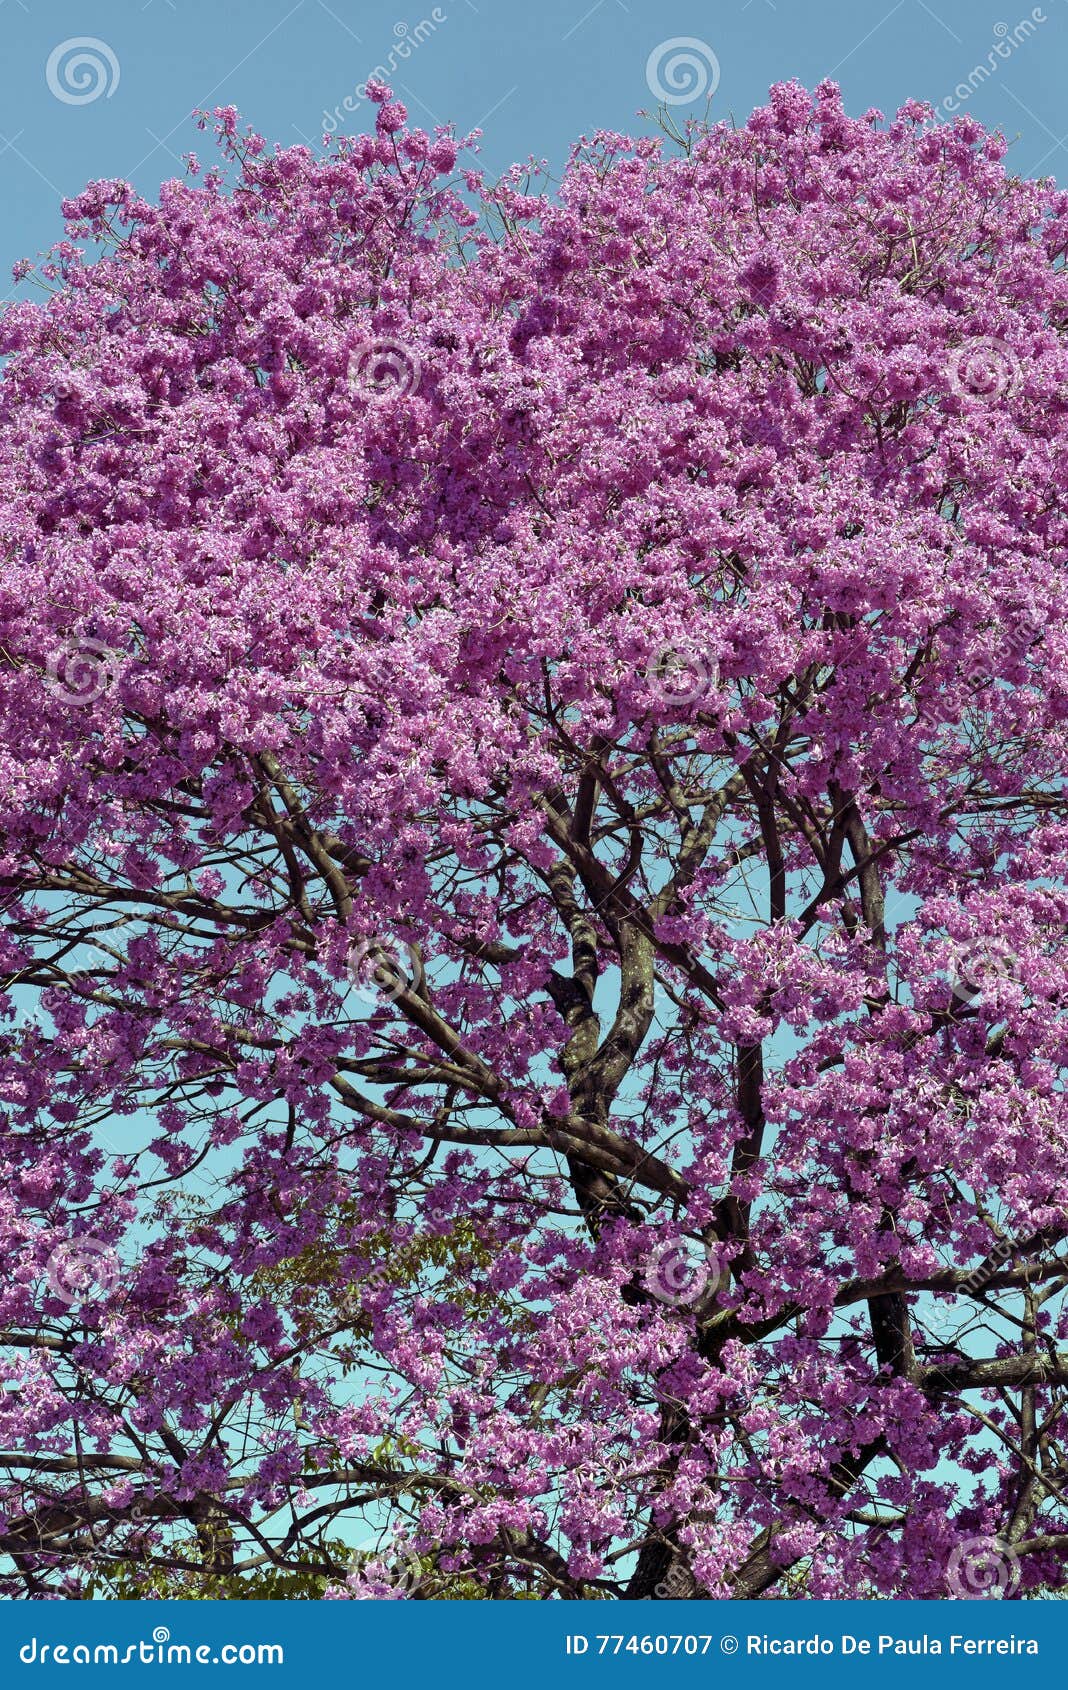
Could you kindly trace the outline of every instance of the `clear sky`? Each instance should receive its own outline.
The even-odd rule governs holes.
[[[571,139],[599,127],[635,131],[644,125],[637,111],[655,106],[646,71],[660,44],[685,36],[697,43],[689,77],[669,92],[698,86],[700,98],[675,106],[680,118],[704,110],[703,88],[716,76],[712,112],[743,119],[775,80],[794,76],[810,86],[829,75],[842,83],[849,108],[893,110],[905,98],[950,99],[1017,140],[1011,156],[1020,173],[1068,176],[1068,0],[861,0],[444,0],[436,6],[424,0],[0,0],[0,190],[5,208],[0,246],[0,299],[9,287],[10,263],[48,247],[60,232],[58,200],[92,178],[126,176],[147,197],[180,169],[183,151],[208,151],[189,118],[194,107],[233,104],[271,141],[318,140],[340,107],[344,128],[360,129],[366,103],[346,117],[343,104],[394,51],[393,85],[417,121],[484,129],[482,165],[492,174],[532,154],[559,167]],[[661,56],[664,77],[671,76],[671,51]]]

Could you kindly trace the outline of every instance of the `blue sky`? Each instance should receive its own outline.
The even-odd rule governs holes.
[[[795,76],[810,86],[828,75],[842,83],[850,109],[893,109],[909,95],[940,103],[961,84],[966,96],[957,103],[1016,140],[1011,157],[1020,173],[1068,176],[1068,118],[1063,93],[1068,57],[1068,0],[866,0],[509,0],[270,0],[0,0],[0,191],[5,211],[0,249],[0,299],[15,259],[42,251],[60,234],[59,199],[92,178],[126,176],[147,197],[179,170],[183,151],[205,147],[189,117],[194,107],[233,103],[274,143],[320,138],[325,120],[394,49],[396,90],[419,122],[483,128],[483,166],[493,175],[533,153],[558,168],[573,137],[600,127],[640,130],[639,108],[654,109],[646,65],[661,43],[688,36],[708,79],[718,66],[712,113],[743,119],[775,80]],[[72,43],[89,37],[98,72],[71,65]],[[705,101],[678,104],[677,116],[697,115]],[[365,104],[345,124],[358,129]]]

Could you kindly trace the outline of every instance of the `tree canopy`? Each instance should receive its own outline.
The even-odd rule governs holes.
[[[785,85],[742,126],[693,127],[673,143],[603,134],[577,146],[555,191],[532,164],[487,184],[463,142],[418,131],[378,85],[376,133],[272,151],[220,110],[221,162],[142,201],[124,182],[97,182],[65,207],[67,238],[36,273],[49,294],[0,318],[0,1100],[0,1590],[9,1595],[213,1593],[570,1598],[1013,1595],[1060,1584],[1066,1554],[1068,899],[1066,543],[1068,539],[1068,196],[1008,171],[1002,138],[920,107],[849,117],[836,88]]]

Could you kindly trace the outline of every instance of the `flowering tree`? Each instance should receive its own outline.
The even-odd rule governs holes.
[[[519,171],[491,189],[377,87],[377,134],[271,154],[220,111],[224,163],[142,203],[125,183],[97,182],[67,207],[68,239],[39,273],[51,297],[3,316],[0,845],[4,1181],[0,1193],[4,1589],[10,1595],[182,1593],[582,1597],[1021,1594],[1058,1583],[1067,1545],[1065,1240],[1068,1236],[1068,805],[1063,784],[1068,655],[1064,560],[1068,543],[1068,196],[1005,174],[1002,140],[909,105],[889,125],[788,85],[742,127],[690,131],[677,149],[607,134],[576,150],[554,199]]]

